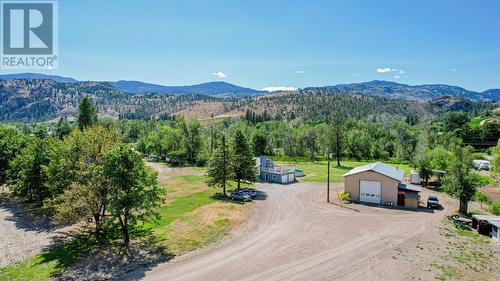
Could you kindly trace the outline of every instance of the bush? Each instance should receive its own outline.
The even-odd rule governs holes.
[[[343,201],[350,201],[351,199],[352,198],[350,193],[349,192],[345,192],[345,191],[340,194],[340,199]]]
[[[491,204],[490,208],[490,212],[494,214],[495,215],[500,215],[500,203],[495,203]]]
[[[491,199],[488,198],[484,193],[477,191],[475,192],[473,199],[474,201],[483,203],[490,204],[492,203]]]
[[[204,154],[203,154],[198,157],[197,157],[195,165],[198,167],[203,167],[207,166],[209,158],[208,155]]]

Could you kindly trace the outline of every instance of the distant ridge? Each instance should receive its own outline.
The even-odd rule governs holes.
[[[21,73],[17,74],[8,74],[0,75],[0,80],[52,80],[61,83],[75,83],[79,81],[77,80],[69,77],[65,77],[56,75],[51,75],[36,73]]]
[[[325,89],[353,93],[357,93],[370,96],[375,96],[394,99],[417,100],[425,99],[428,100],[443,96],[457,96],[475,100],[489,100],[500,101],[500,89],[490,89],[483,92],[477,92],[465,89],[461,87],[442,84],[414,85],[410,85],[387,81],[379,80],[366,82],[346,84],[339,84],[330,86],[318,87],[310,87],[304,89]],[[226,97],[246,97],[270,93],[268,91],[258,90],[244,87],[221,81],[182,86],[168,86],[138,81],[119,80],[115,82],[109,81],[104,81],[120,91],[131,94],[146,93],[153,93],[177,95],[193,94],[197,94]],[[52,80],[61,83],[71,83],[82,82],[73,78],[60,76],[35,73],[21,73],[17,74],[8,74],[0,75],[0,80],[15,80],[19,79],[36,80]]]
[[[115,82],[107,81],[110,84],[117,89],[127,93],[135,94],[142,93],[158,93],[178,95],[191,94],[213,95],[227,97],[242,97],[251,96],[268,93],[267,91],[257,90],[236,85],[221,81],[204,83],[200,84],[181,86],[167,86],[143,82],[141,81],[132,81],[120,80]],[[74,83],[81,82],[73,78],[65,77],[55,75],[51,75],[35,73],[20,73],[18,74],[10,74],[0,75],[0,80],[50,80],[62,83]]]
[[[185,86],[167,86],[142,82],[140,81],[129,81],[121,80],[116,82],[110,82],[111,85],[118,89],[128,93],[139,93],[146,92],[172,94],[202,94],[209,95],[232,96],[242,97],[243,96],[252,96],[269,92],[242,87],[222,81],[205,83]]]
[[[409,100],[430,99],[442,96],[458,96],[475,100],[500,100],[500,89],[492,89],[482,92],[471,91],[460,87],[441,84],[415,85],[415,86],[393,82],[380,80],[369,81],[369,82],[345,84],[340,84],[331,86],[321,87],[327,89],[353,93],[354,92],[366,95],[390,98],[396,98]]]

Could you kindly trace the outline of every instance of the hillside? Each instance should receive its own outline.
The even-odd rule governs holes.
[[[0,120],[27,121],[51,120],[63,116],[75,116],[79,102],[84,96],[89,96],[97,106],[100,115],[116,118],[120,117],[133,118],[158,118],[162,116],[174,114],[180,111],[186,110],[200,103],[208,103],[217,102],[220,106],[212,113],[217,114],[230,109],[231,100],[202,95],[183,95],[177,96],[162,94],[139,94],[133,95],[125,93],[113,87],[108,83],[96,82],[60,83],[50,80],[14,80],[10,81],[0,81]]]
[[[500,100],[500,89],[493,89],[482,92],[471,91],[460,87],[441,84],[419,85],[414,86],[386,81],[375,80],[370,82],[346,84],[341,84],[323,87],[330,90],[357,93],[366,94],[364,95],[401,99],[413,100],[426,99],[431,99],[443,96],[457,96],[477,100],[489,99],[490,100]]]
[[[225,97],[243,97],[269,93],[266,91],[262,91],[243,87],[221,81],[204,83],[200,84],[181,86],[166,86],[157,84],[147,83],[140,81],[132,81],[120,80],[115,82],[107,81],[113,87],[126,93],[136,94],[141,93],[157,93],[177,95],[193,94],[210,95]],[[70,83],[83,82],[73,78],[54,75],[50,75],[35,73],[20,73],[18,74],[10,74],[0,75],[0,80],[4,80],[8,81],[15,80],[50,80],[61,83]],[[103,82],[95,82],[99,84]]]
[[[432,115],[452,110],[472,111],[487,108],[496,108],[493,102],[476,102],[457,97],[442,97],[431,100],[399,100],[321,89],[313,89],[289,92],[281,92],[241,99],[194,94],[184,95],[175,95],[148,93],[144,94],[129,94],[119,90],[108,83],[97,82],[60,83],[50,80],[2,80],[0,84],[0,120],[29,121],[52,120],[61,116],[75,116],[79,101],[85,96],[89,96],[97,106],[100,115],[115,118],[141,119],[146,118],[165,118],[169,116],[181,114],[189,118],[205,119],[244,115],[248,110],[260,114],[265,113],[269,116],[287,119],[294,119],[298,118],[309,119],[328,116],[335,106],[341,106],[352,118],[404,118],[410,116]]]

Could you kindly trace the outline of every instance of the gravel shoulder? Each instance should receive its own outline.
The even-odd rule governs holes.
[[[171,262],[160,265],[145,274],[145,280],[330,280],[334,279],[351,280],[403,280],[416,279],[431,280],[435,278],[436,272],[426,267],[435,259],[433,255],[418,255],[422,241],[443,241],[440,229],[450,204],[454,204],[453,199],[442,200],[446,210],[435,210],[419,209],[419,211],[393,209],[355,204],[350,204],[343,207],[325,202],[325,184],[299,183],[286,186],[267,184],[258,184],[258,188],[267,194],[267,200],[256,201],[247,222],[233,232],[230,238],[215,246],[176,258]],[[332,190],[342,189],[343,183],[333,184]],[[407,257],[398,259],[397,254]],[[424,190],[424,199],[428,191]]]

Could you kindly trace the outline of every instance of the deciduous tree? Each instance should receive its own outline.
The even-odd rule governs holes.
[[[106,155],[104,167],[104,173],[110,184],[109,211],[112,216],[119,222],[122,232],[124,244],[128,247],[130,239],[130,230],[135,227],[138,223],[147,221],[153,219],[158,219],[159,215],[156,211],[157,207],[164,202],[164,193],[163,189],[159,188],[157,182],[157,173],[150,168],[145,166],[140,155],[124,146],[120,145],[112,150]]]
[[[446,175],[443,179],[443,186],[446,193],[453,197],[458,199],[460,203],[459,208],[459,213],[463,215],[467,215],[468,203],[474,195],[479,184],[477,174],[471,173],[470,170],[472,166],[471,148],[469,147],[464,148],[459,146],[453,148],[455,158],[451,161],[450,166]]]

